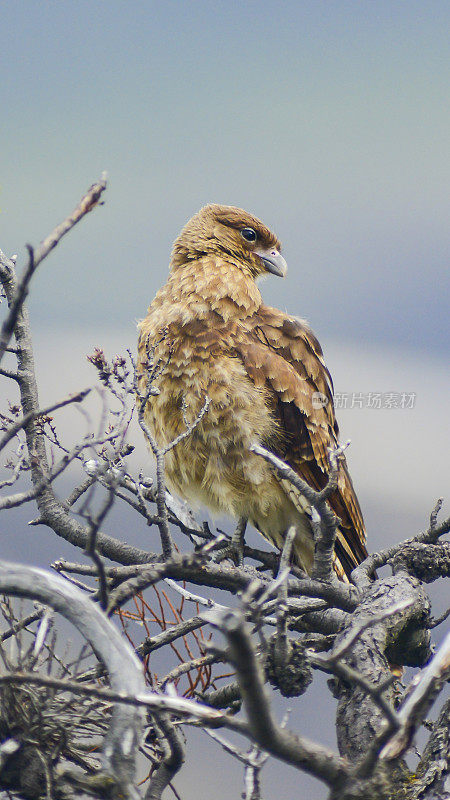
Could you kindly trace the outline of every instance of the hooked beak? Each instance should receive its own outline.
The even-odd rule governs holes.
[[[255,248],[253,252],[261,258],[268,272],[280,277],[285,277],[287,272],[287,264],[283,256],[275,248],[271,249],[267,249]]]

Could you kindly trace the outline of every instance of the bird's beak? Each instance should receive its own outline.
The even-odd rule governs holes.
[[[274,275],[281,277],[285,277],[287,272],[287,264],[284,258],[277,249],[265,249],[257,248],[252,251],[261,258],[267,270]]]

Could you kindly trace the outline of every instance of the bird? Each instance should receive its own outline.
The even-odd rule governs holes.
[[[192,508],[207,506],[213,514],[225,514],[251,523],[273,545],[281,550],[289,528],[296,527],[291,557],[294,563],[310,576],[315,559],[311,508],[304,496],[278,474],[275,468],[251,449],[257,443],[285,462],[316,491],[326,486],[330,470],[330,451],[338,447],[339,433],[333,400],[333,384],[319,343],[306,320],[265,305],[256,281],[266,275],[286,277],[287,267],[278,237],[255,216],[235,206],[207,204],[187,222],[173,245],[168,278],[149,306],[147,315],[139,324],[137,371],[140,388],[151,375],[152,388],[145,398],[144,422],[160,448],[166,448],[165,476],[168,489],[188,502]],[[328,500],[338,519],[334,567],[339,578],[347,581],[351,571],[367,557],[364,521],[344,456],[340,458],[337,487]],[[169,447],[179,437],[177,445]]]

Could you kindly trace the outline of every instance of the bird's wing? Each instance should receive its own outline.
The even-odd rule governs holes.
[[[252,319],[252,326],[237,348],[249,376],[256,384],[268,390],[273,412],[278,424],[278,434],[265,445],[287,463],[316,490],[320,490],[326,483],[329,470],[329,449],[337,446],[339,432],[334,410],[332,380],[324,362],[321,348],[315,336],[304,321],[263,305]],[[366,557],[364,524],[361,511],[344,458],[341,458],[337,489],[330,498],[330,504],[341,521],[336,544],[336,554],[347,574]],[[304,506],[304,500],[297,504]]]

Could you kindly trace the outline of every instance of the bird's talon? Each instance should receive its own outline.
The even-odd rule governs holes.
[[[227,541],[224,547],[220,549],[213,555],[213,559],[216,563],[220,563],[226,560],[229,560],[233,562],[234,566],[242,566],[243,560],[243,548],[240,548],[233,543],[233,541]]]

